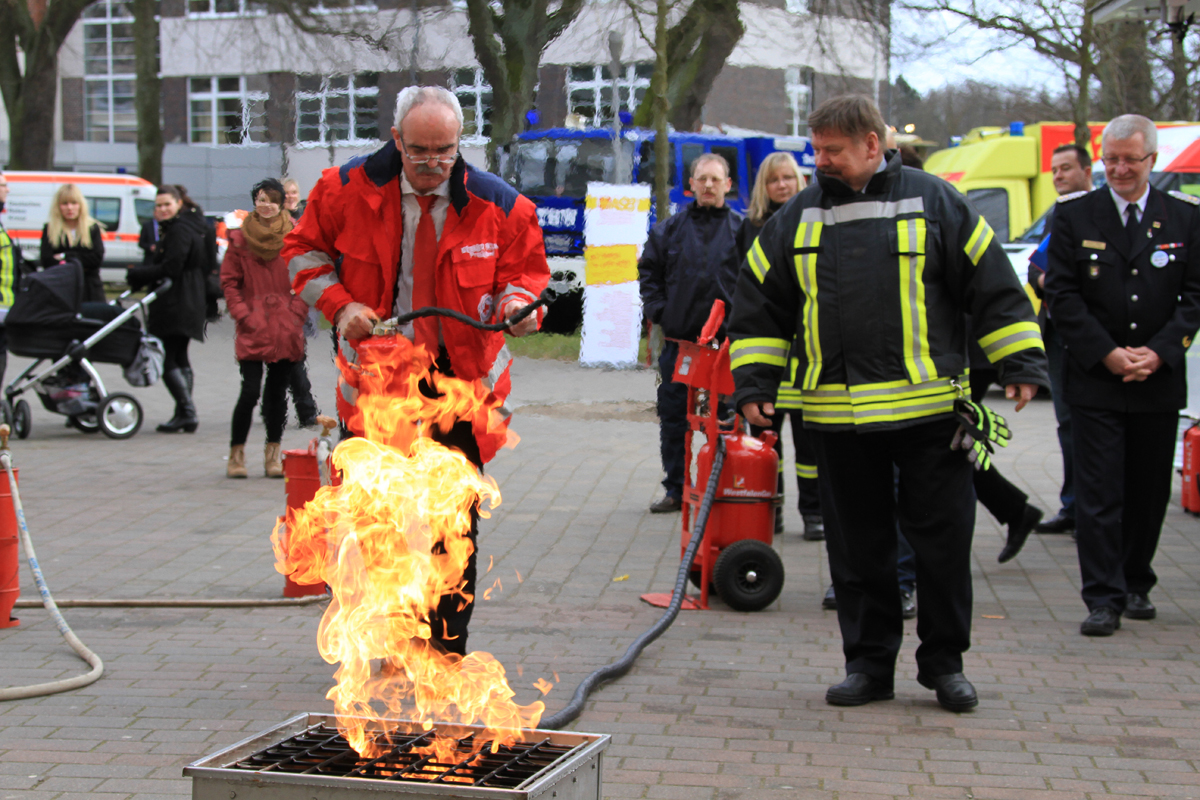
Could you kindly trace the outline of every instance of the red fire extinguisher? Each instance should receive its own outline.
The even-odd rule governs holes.
[[[1195,424],[1185,432],[1183,440],[1182,499],[1182,505],[1185,512],[1200,516],[1200,486],[1197,481],[1200,474],[1200,424]]]

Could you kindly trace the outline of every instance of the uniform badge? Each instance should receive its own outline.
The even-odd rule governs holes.
[[[1192,342],[1192,337],[1185,335],[1182,340],[1182,344],[1185,348],[1189,348]]]
[[[1176,199],[1183,201],[1192,205],[1200,205],[1200,197],[1175,190],[1166,192],[1168,194]]]
[[[1169,262],[1169,258],[1168,253],[1162,250],[1156,250],[1151,256],[1150,260],[1152,265],[1157,268],[1165,267]]]
[[[1089,265],[1089,277],[1093,279],[1099,278],[1100,274],[1100,269],[1099,264],[1093,264],[1095,263]]]
[[[1093,240],[1083,240],[1081,247],[1091,249],[1102,250],[1106,250],[1106,242]]]

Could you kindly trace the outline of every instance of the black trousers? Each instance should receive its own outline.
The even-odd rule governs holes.
[[[662,483],[666,495],[679,499],[683,490],[685,465],[685,437],[688,430],[687,413],[687,385],[672,381],[679,346],[674,341],[665,341],[659,359],[659,366],[661,381],[657,389],[657,413],[660,423],[660,457],[665,476]]]
[[[291,391],[298,421],[302,423],[311,420],[316,417],[319,411],[317,404],[313,396],[310,382],[307,371],[306,357],[294,363],[289,374],[288,387]]]
[[[782,432],[785,420],[790,420],[791,433],[795,452],[795,470],[798,499],[797,508],[803,516],[820,516],[821,512],[818,473],[815,455],[808,431],[804,429],[802,413],[798,410],[783,410],[776,407],[771,428],[778,436],[774,449],[779,458],[779,474],[777,482],[777,492],[782,500],[785,494],[785,471]],[[764,429],[756,426],[751,426],[752,435],[759,436]]]
[[[897,518],[916,556],[916,574],[921,596],[916,628],[921,642],[915,655],[920,676],[930,677],[962,671],[962,653],[969,648],[972,599],[970,560],[976,500],[972,484],[973,470],[963,453],[949,448],[958,423],[941,419],[901,429],[868,433],[809,430],[817,457],[828,551],[848,674],[865,673],[891,686],[904,629],[897,577]]]
[[[246,443],[252,422],[253,412],[259,401],[261,392],[264,423],[266,428],[266,442],[280,443],[286,422],[286,393],[294,362],[281,361],[264,364],[260,361],[243,360],[238,362],[242,378],[241,390],[232,415],[231,426],[231,446],[242,445]],[[265,390],[263,384],[264,365],[266,369]]]
[[[1128,413],[1071,405],[1075,466],[1077,542],[1082,581],[1082,597],[1089,610],[1107,606],[1123,612],[1127,593],[1147,594],[1157,582],[1152,565],[1170,496],[1178,418],[1178,412]]]
[[[1028,501],[1028,495],[1007,480],[993,462],[989,469],[974,472],[974,487],[979,502],[1002,524],[1007,525],[1020,520]],[[978,404],[983,400],[989,387],[998,378],[998,371],[971,369],[971,393],[972,401]]]

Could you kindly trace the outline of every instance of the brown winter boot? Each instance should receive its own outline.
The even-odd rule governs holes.
[[[248,477],[247,470],[245,466],[245,456],[244,445],[235,445],[231,447],[227,465],[227,478],[239,478],[244,479]]]
[[[273,478],[280,478],[284,477],[283,467],[281,460],[281,444],[268,442],[265,446],[264,455],[264,467],[266,477]]]

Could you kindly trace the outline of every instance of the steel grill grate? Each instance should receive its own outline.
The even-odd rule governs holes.
[[[335,727],[321,723],[230,764],[229,769],[273,773],[446,784],[511,789],[521,786],[572,752],[577,746],[553,743],[549,738],[500,747],[494,754],[488,741],[476,752],[474,734],[458,739],[456,750],[462,756],[454,763],[438,762],[433,754],[413,752],[428,745],[438,733],[436,729],[419,733],[407,733],[396,730],[374,734],[374,741],[387,749],[380,757],[365,759],[352,749]]]

